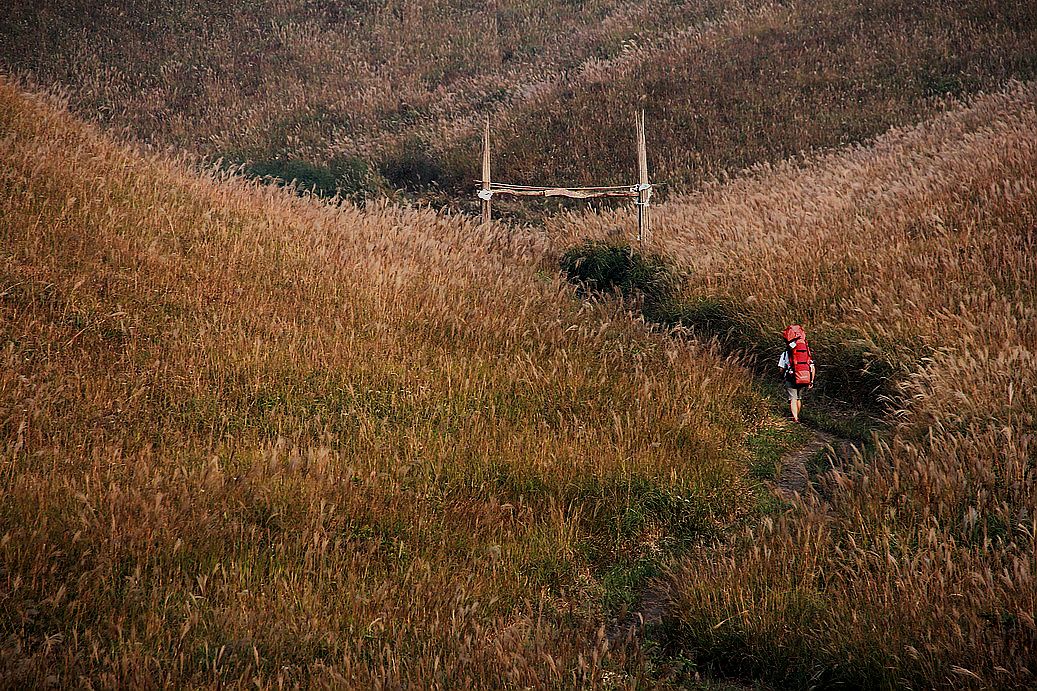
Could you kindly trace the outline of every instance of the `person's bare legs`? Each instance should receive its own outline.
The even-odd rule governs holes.
[[[790,410],[792,417],[795,422],[798,422],[799,415],[800,399],[798,388],[786,384],[786,392],[790,405]]]
[[[799,422],[799,410],[800,404],[799,400],[795,399],[790,399],[790,409],[794,422]]]

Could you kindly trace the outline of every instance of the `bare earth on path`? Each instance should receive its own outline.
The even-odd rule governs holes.
[[[778,475],[773,483],[768,483],[769,488],[784,502],[793,502],[813,491],[806,463],[818,453],[826,449],[834,453],[849,442],[814,428],[808,428],[811,436],[807,443],[783,455],[780,461]],[[652,582],[644,589],[636,605],[624,615],[610,623],[606,631],[607,640],[612,645],[620,644],[624,641],[642,635],[647,628],[661,623],[671,599],[663,584]]]
[[[812,438],[803,446],[784,455],[780,462],[778,476],[771,487],[783,501],[793,501],[797,495],[802,497],[811,489],[810,478],[807,463],[814,455],[826,448],[832,449],[842,441],[829,434],[813,428],[808,428]]]

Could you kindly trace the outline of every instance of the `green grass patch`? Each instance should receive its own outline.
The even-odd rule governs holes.
[[[438,189],[452,189],[460,187],[463,181],[475,175],[464,162],[456,160],[458,155],[445,155],[436,151],[423,139],[416,137],[408,137],[393,150],[382,157],[378,164],[378,172],[393,189],[420,192]]]
[[[834,406],[824,401],[814,405],[809,405],[809,400],[804,406],[800,417],[806,425],[832,435],[851,442],[859,446],[869,446],[873,440],[873,434],[881,425],[881,420],[869,411],[848,409]]]
[[[625,298],[640,298],[643,302],[643,308],[648,314],[658,310],[671,301],[681,282],[681,275],[657,255],[647,255],[637,251],[625,244],[596,241],[588,241],[566,251],[560,261],[562,271],[568,280],[579,287],[585,296],[618,294]]]
[[[605,612],[618,613],[625,609],[629,610],[636,606],[643,590],[650,579],[660,574],[659,561],[653,558],[643,557],[630,561],[614,563],[605,569],[600,576],[603,593],[602,601]]]
[[[350,156],[340,156],[323,163],[288,157],[254,157],[240,153],[229,153],[222,156],[223,166],[229,169],[239,170],[243,176],[281,187],[291,187],[298,195],[312,195],[326,199],[337,197],[359,203],[376,196],[385,188],[385,182],[377,171],[361,158]]]

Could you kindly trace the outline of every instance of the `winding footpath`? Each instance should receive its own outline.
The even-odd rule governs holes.
[[[813,490],[807,465],[808,461],[819,452],[825,449],[835,452],[837,446],[848,443],[829,434],[816,429],[810,428],[812,438],[803,446],[786,454],[781,460],[778,475],[772,486],[772,490],[784,501],[791,502]]]
[[[790,503],[795,502],[814,491],[806,463],[819,452],[826,449],[834,453],[841,453],[850,442],[810,427],[812,437],[806,444],[784,455],[780,462],[778,476],[773,483],[768,483],[772,491],[782,500]],[[652,582],[642,592],[637,604],[623,616],[611,622],[606,629],[606,638],[610,646],[620,645],[642,635],[646,628],[661,623],[668,607],[670,598],[663,584]]]

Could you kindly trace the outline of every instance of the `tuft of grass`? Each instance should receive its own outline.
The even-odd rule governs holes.
[[[913,337],[890,340],[873,337],[850,325],[817,329],[812,332],[809,340],[819,366],[816,387],[819,393],[859,409],[881,411],[886,403],[896,395],[897,385],[919,366],[924,357],[924,350]]]
[[[386,154],[379,164],[379,172],[394,188],[419,191],[429,191],[434,189],[458,186],[468,179],[472,179],[474,175],[470,172],[454,170],[445,165],[441,159],[423,140],[416,138],[409,138],[394,150]]]
[[[670,302],[659,314],[664,323],[688,328],[698,337],[704,340],[716,339],[725,350],[742,354],[749,361],[761,359],[773,348],[774,336],[766,331],[758,316],[752,314],[750,310],[730,298],[709,296],[696,296]]]

